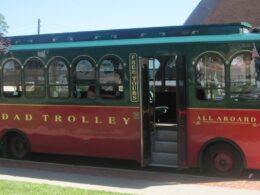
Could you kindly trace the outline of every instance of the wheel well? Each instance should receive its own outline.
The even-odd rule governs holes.
[[[212,146],[218,144],[226,144],[232,147],[236,150],[237,150],[240,155],[242,159],[243,165],[245,167],[247,166],[246,159],[244,153],[240,147],[234,142],[230,140],[222,138],[216,138],[218,139],[214,139],[209,141],[203,145],[200,151],[199,159],[199,163],[198,163],[201,169],[203,166],[203,157],[206,151]]]
[[[15,135],[19,135],[23,137],[27,143],[29,147],[30,151],[31,149],[31,145],[29,140],[26,134],[20,130],[18,129],[8,129],[10,130],[6,130],[6,131],[2,136],[0,142],[2,143],[4,142],[6,145],[8,142],[8,141],[10,138],[11,137]],[[3,141],[5,141],[6,139],[6,142]]]

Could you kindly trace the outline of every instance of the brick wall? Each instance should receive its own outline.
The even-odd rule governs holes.
[[[250,23],[253,26],[260,26],[260,0],[219,0],[219,2],[215,9],[213,11],[208,17],[204,19],[204,24],[215,23],[227,23],[238,22],[242,21]]]
[[[228,23],[241,22],[241,21],[250,23],[251,25],[256,27],[260,27],[260,0],[202,0],[197,7],[189,17],[184,24],[199,24],[222,23]]]

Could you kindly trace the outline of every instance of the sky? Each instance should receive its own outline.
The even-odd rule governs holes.
[[[201,0],[0,0],[0,11],[5,17],[7,22],[10,27],[6,36],[37,34],[37,25],[38,17],[41,21],[41,34],[50,33],[85,31],[115,29],[144,27],[167,26],[171,26],[182,25]]]

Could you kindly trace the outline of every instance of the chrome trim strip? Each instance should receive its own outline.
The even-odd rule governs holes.
[[[142,79],[143,81],[142,74],[142,57],[139,57],[138,71],[139,79],[138,78],[139,82],[139,89],[140,105],[140,122],[141,138],[141,166],[143,167],[145,166],[144,161],[144,151],[143,134],[143,104],[142,99],[143,101],[143,95],[142,90],[143,92],[143,88]]]

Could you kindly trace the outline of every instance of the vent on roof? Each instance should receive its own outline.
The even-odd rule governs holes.
[[[115,34],[114,34],[112,35],[111,36],[112,39],[117,39],[119,37]]]
[[[57,42],[58,38],[54,37],[52,38],[52,42]]]
[[[141,33],[140,36],[142,38],[146,37],[148,34],[146,33]]]
[[[159,32],[159,36],[164,37],[166,36],[166,33],[164,32]]]
[[[70,41],[74,41],[74,38],[71,36],[70,36],[66,38],[68,39],[66,40]]]
[[[252,33],[260,33],[260,27],[256,27],[252,29]]]
[[[94,36],[94,40],[98,40],[102,38],[100,37],[102,36],[96,35]]]

